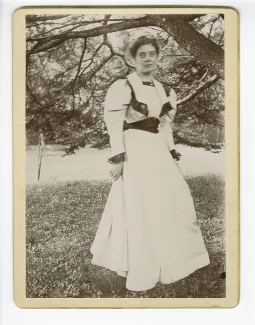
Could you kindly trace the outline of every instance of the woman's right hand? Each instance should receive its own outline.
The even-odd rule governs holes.
[[[113,166],[110,171],[111,178],[115,181],[121,176],[123,172],[123,168],[124,162],[119,162],[121,163],[113,164]]]

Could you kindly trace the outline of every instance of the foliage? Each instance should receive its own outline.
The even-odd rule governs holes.
[[[144,34],[153,36],[158,39],[161,48],[158,69],[154,76],[167,87],[173,87],[176,91],[180,100],[185,100],[191,92],[195,90],[195,97],[179,106],[179,111],[181,127],[186,127],[184,122],[191,117],[194,125],[201,124],[209,124],[213,126],[216,133],[219,127],[224,129],[224,122],[218,123],[219,117],[224,109],[224,85],[222,78],[208,88],[206,82],[213,76],[213,72],[201,61],[178,44],[161,25],[157,27],[154,16],[143,17],[142,15],[114,15],[110,16],[98,15],[60,15],[51,17],[45,16],[27,16],[27,65],[26,122],[27,138],[29,143],[33,143],[33,139],[37,137],[38,130],[42,129],[48,142],[67,145],[67,153],[71,153],[96,139],[95,147],[100,148],[109,144],[106,127],[102,119],[104,98],[108,88],[113,81],[124,76],[132,71],[133,65],[127,50],[129,44],[137,37]],[[194,29],[220,47],[224,47],[224,32],[223,19],[218,15],[206,15],[193,19],[190,23]],[[116,23],[120,27],[113,32],[96,34],[96,30],[103,26],[115,27]],[[190,143],[189,135],[178,136],[183,143]],[[203,143],[201,137],[194,132],[196,140],[194,144]],[[205,89],[201,92],[196,94],[197,88],[205,82]],[[85,37],[80,36],[87,31],[93,36]],[[139,20],[144,23],[138,28],[134,28]],[[216,145],[221,146],[223,142],[222,138]]]

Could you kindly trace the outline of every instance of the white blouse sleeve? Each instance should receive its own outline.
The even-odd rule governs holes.
[[[168,147],[170,151],[174,149],[175,149],[175,145],[173,137],[173,126],[174,118],[176,114],[177,108],[177,97],[176,93],[172,88],[170,92],[169,100],[173,109],[172,109],[165,114],[161,129],[164,135],[164,137],[167,143]]]
[[[104,113],[104,118],[110,138],[110,142],[112,153],[112,155],[109,159],[110,162],[113,157],[125,152],[123,137],[123,123],[125,119],[126,115],[127,108],[130,103],[131,99],[131,90],[127,83],[126,79],[119,79],[112,84],[108,90],[105,98]]]

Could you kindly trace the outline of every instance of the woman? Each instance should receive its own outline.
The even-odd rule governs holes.
[[[172,125],[176,110],[176,95],[173,89],[167,94],[161,83],[154,79],[152,74],[156,67],[159,52],[159,48],[156,40],[144,36],[137,39],[131,47],[130,52],[135,63],[136,71],[130,74],[126,78],[115,81],[108,90],[105,101],[104,117],[110,137],[112,155],[108,160],[113,164],[110,172],[113,182],[99,226],[91,250],[93,257],[91,263],[116,271],[118,275],[126,277],[126,288],[135,291],[143,291],[153,288],[157,282],[168,284],[188,276],[196,270],[209,264],[210,260],[200,230],[197,223],[193,200],[188,186],[175,160],[179,160],[180,155],[175,148],[172,133]]]

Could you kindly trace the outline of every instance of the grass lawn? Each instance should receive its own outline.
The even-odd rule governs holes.
[[[27,272],[26,280],[27,286],[27,297],[38,298],[42,297],[57,298],[71,297],[75,298],[98,297],[146,297],[150,298],[159,297],[178,298],[225,297],[225,279],[221,278],[221,274],[224,270],[225,259],[224,204],[224,189],[225,185],[222,177],[210,174],[186,177],[194,199],[199,224],[201,228],[211,260],[211,264],[195,272],[186,278],[172,284],[164,285],[158,283],[156,287],[147,291],[139,292],[128,291],[125,287],[125,278],[117,276],[115,272],[90,264],[91,254],[89,250],[95,235],[111,185],[108,180],[88,181],[72,181],[55,184],[35,185],[27,186],[26,218]]]

